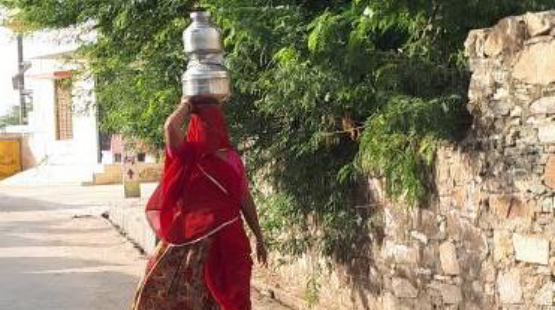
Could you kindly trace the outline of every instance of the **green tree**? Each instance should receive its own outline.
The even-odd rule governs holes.
[[[456,139],[464,125],[459,120],[464,119],[468,76],[461,49],[469,29],[488,27],[504,16],[548,8],[552,0],[445,1],[431,0],[159,0],[0,0],[0,4],[11,10],[13,20],[21,22],[31,29],[59,28],[78,25],[91,25],[98,35],[97,41],[80,49],[90,62],[90,69],[97,81],[97,92],[105,130],[116,131],[148,141],[158,146],[162,144],[162,123],[180,97],[180,75],[185,68],[186,59],[182,51],[181,33],[188,24],[188,13],[199,5],[212,11],[224,32],[228,66],[233,74],[235,94],[225,107],[234,138],[248,155],[251,171],[273,187],[273,194],[262,202],[265,224],[278,248],[289,253],[301,253],[311,246],[337,258],[360,236],[356,230],[367,225],[363,208],[358,208],[361,175],[372,173],[385,177],[388,192],[394,197],[402,197],[410,205],[416,205],[427,198],[426,172],[432,161],[435,149],[440,142]],[[318,226],[321,232],[319,239],[307,232],[308,222]],[[288,227],[291,233],[283,233],[282,227]]]
[[[9,112],[4,115],[0,116],[0,128],[1,128],[12,125],[16,125],[20,124],[20,107],[18,106],[12,106]]]

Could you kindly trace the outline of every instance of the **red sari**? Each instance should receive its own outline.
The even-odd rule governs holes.
[[[242,197],[245,193],[244,182],[244,171],[215,153],[220,150],[227,150],[227,158],[237,156],[230,144],[223,115],[218,106],[206,106],[192,116],[189,124],[187,142],[183,143],[179,149],[167,150],[164,175],[160,185],[151,198],[146,209],[147,218],[156,234],[162,241],[154,256],[138,291],[134,306],[134,310],[176,310],[195,309],[250,310],[250,283],[252,264],[250,243],[245,233],[240,213]],[[176,290],[175,280],[188,283]],[[196,298],[190,291],[200,292]]]

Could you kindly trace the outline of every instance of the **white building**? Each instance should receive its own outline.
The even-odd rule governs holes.
[[[23,155],[24,168],[36,167],[35,174],[42,166],[44,177],[48,182],[81,181],[88,181],[99,168],[100,156],[99,129],[94,91],[94,80],[84,73],[84,63],[75,57],[76,44],[72,43],[59,44],[60,33],[36,35],[25,41],[25,61],[30,62],[30,67],[25,73],[25,87],[30,93],[32,103],[29,108],[27,125],[14,126],[6,128],[7,134],[20,134],[24,136]]]
[[[26,74],[26,81],[28,88],[32,91],[33,105],[28,118],[29,127],[32,137],[30,141],[35,157],[45,161],[51,165],[84,165],[93,166],[99,163],[99,135],[94,93],[94,83],[91,78],[79,75],[78,66],[71,58],[71,52],[45,55],[31,59],[31,68]]]
[[[7,180],[7,182],[24,183],[44,183],[91,182],[95,184],[104,184],[122,182],[122,143],[118,136],[103,136],[104,143],[101,143],[96,97],[94,91],[94,79],[88,74],[85,60],[78,58],[76,51],[83,40],[76,31],[70,29],[48,33],[41,33],[25,40],[24,49],[25,61],[29,67],[25,72],[25,88],[31,96],[26,125],[7,127],[0,135],[22,136],[23,167],[25,171]],[[161,168],[154,155],[138,152],[137,159],[140,164],[140,177],[144,180],[157,180]],[[88,34],[89,40],[94,39],[94,34]]]

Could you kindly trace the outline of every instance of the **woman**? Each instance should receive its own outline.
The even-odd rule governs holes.
[[[147,267],[147,272],[137,292],[133,310],[251,310],[250,283],[252,264],[250,243],[243,228],[243,216],[256,238],[256,252],[259,263],[266,264],[267,256],[254,202],[250,193],[242,161],[230,142],[223,114],[216,100],[208,98],[194,98],[190,100],[184,100],[167,120],[165,125],[166,159],[163,179],[147,205],[147,219],[161,241]],[[182,129],[185,121],[190,116],[186,138]]]

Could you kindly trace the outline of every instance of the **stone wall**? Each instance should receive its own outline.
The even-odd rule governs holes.
[[[276,283],[282,287],[296,287],[307,295],[306,281],[316,274],[321,284],[317,287],[320,297],[318,308],[392,310],[416,309],[421,310],[444,309],[474,310],[483,309],[554,310],[555,250],[555,10],[504,19],[492,28],[472,31],[465,45],[472,73],[468,109],[475,118],[467,138],[459,144],[443,147],[439,152],[432,178],[435,185],[434,197],[428,206],[410,211],[392,204],[384,197],[378,180],[370,180],[371,196],[378,206],[376,211],[383,224],[382,235],[372,231],[370,246],[359,246],[350,267],[340,266],[331,269],[313,258],[303,259],[292,265],[274,269],[272,274],[279,279]]]

